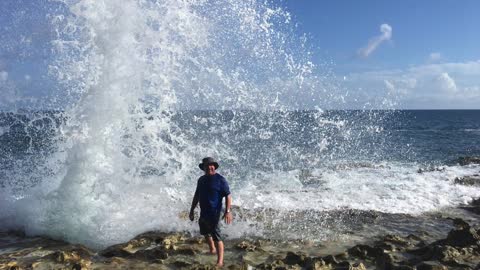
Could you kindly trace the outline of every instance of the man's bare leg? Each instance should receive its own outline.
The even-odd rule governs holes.
[[[207,242],[209,247],[209,252],[212,254],[216,254],[217,252],[214,242],[211,236],[205,236]]]
[[[224,252],[224,246],[223,241],[217,241],[215,243],[217,250],[217,262],[216,266],[221,267],[223,266]]]

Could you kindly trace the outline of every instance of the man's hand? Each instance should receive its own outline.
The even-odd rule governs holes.
[[[223,218],[225,222],[225,223],[230,224],[232,223],[233,217],[231,212],[226,212],[223,217]]]
[[[194,211],[192,211],[194,210],[190,211],[189,215],[189,219],[192,221],[194,221]]]

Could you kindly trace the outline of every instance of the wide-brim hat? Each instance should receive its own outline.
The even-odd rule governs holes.
[[[215,167],[215,169],[218,169],[219,165],[212,157],[207,157],[202,159],[202,163],[199,164],[199,168],[202,170],[204,170],[204,166],[207,165],[207,166],[211,164],[213,164]]]

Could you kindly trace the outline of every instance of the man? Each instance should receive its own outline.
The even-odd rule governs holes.
[[[217,266],[223,266],[224,246],[222,239],[220,235],[219,224],[222,206],[222,200],[225,196],[225,211],[223,215],[223,218],[227,224],[231,224],[232,220],[231,206],[232,200],[228,184],[224,177],[217,173],[216,170],[219,166],[217,162],[211,157],[205,157],[199,165],[200,169],[206,173],[198,179],[196,190],[193,199],[189,216],[190,220],[194,221],[194,210],[200,201],[200,208],[201,208],[199,221],[200,233],[205,236],[211,254],[217,254]]]

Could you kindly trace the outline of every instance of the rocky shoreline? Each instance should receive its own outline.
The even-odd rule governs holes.
[[[404,234],[385,234],[346,248],[337,245],[334,249],[327,247],[326,244],[295,240],[281,241],[257,238],[225,240],[225,269],[313,269],[320,270],[337,269],[354,270],[371,269],[400,270],[415,269],[419,270],[436,269],[469,269],[480,270],[480,197],[466,205],[461,206],[440,218],[442,226],[446,226],[445,235],[431,234],[425,231]],[[82,245],[68,243],[44,237],[30,237],[21,232],[0,232],[0,269],[117,269],[215,269],[216,255],[209,254],[205,241],[201,236],[178,232],[170,233],[153,231],[140,234],[128,242],[111,246],[102,250],[94,250]],[[455,184],[480,186],[480,174],[454,179]],[[393,216],[394,224],[412,223],[421,219],[410,217]],[[361,213],[363,222],[382,218],[382,213]],[[468,218],[463,218],[465,213],[469,213]]]
[[[427,235],[385,235],[365,244],[359,244],[335,254],[325,254],[325,248],[318,244],[301,241],[280,242],[266,239],[239,239],[226,241],[225,269],[370,269],[480,269],[480,231],[479,224],[470,224],[459,218],[451,218],[452,228],[445,238],[429,242]],[[214,269],[215,255],[208,254],[204,238],[183,233],[146,232],[125,243],[112,246],[100,251],[95,251],[81,245],[77,245],[42,237],[27,237],[18,232],[0,233],[0,269],[205,269]],[[480,208],[480,198],[463,208],[478,214]]]

